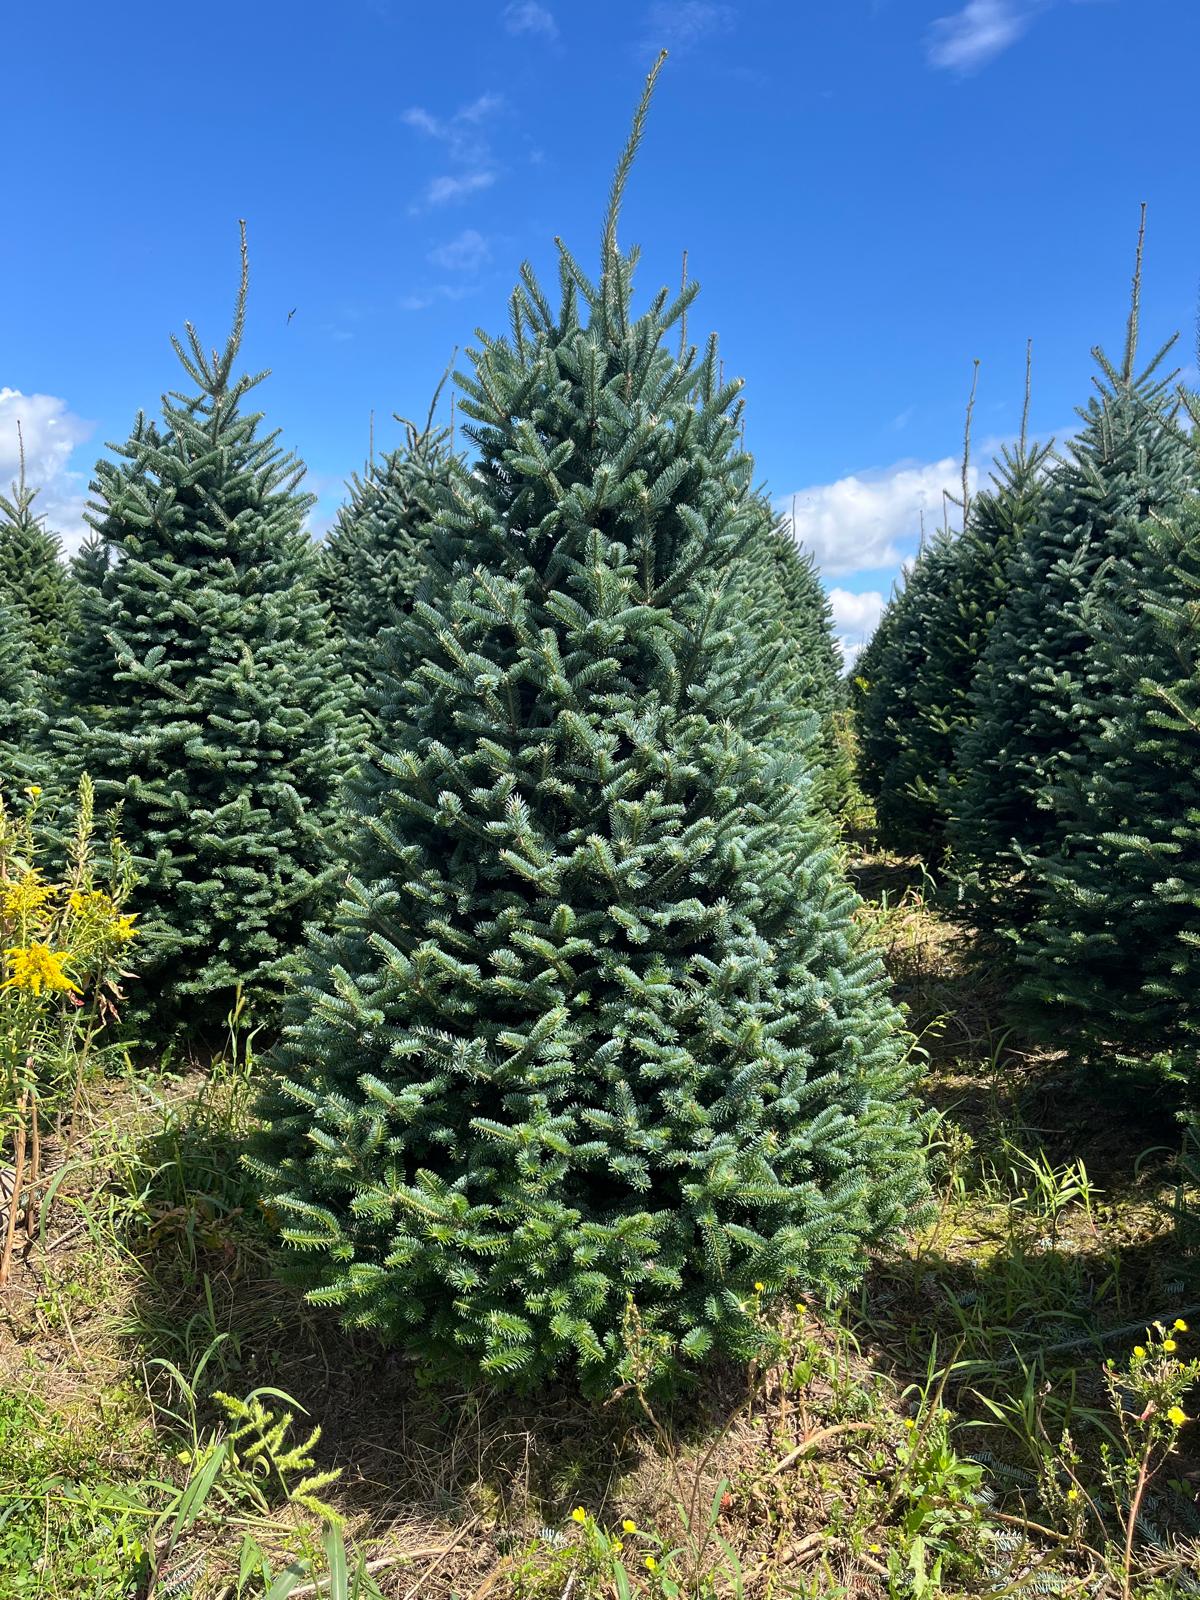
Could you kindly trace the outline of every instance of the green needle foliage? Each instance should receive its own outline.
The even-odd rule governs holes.
[[[345,768],[344,688],[325,609],[317,594],[315,549],[301,526],[311,501],[296,488],[304,468],[242,406],[260,377],[232,378],[244,321],[247,278],[244,232],[242,274],[233,328],[223,352],[207,356],[190,324],[187,348],[172,342],[196,392],[164,396],[162,424],[139,417],[117,460],[97,466],[93,524],[104,547],[86,553],[85,620],[72,670],[82,713],[60,735],[77,767],[93,775],[98,796],[123,805],[122,832],[134,856],[146,918],[139,991],[156,999],[155,1027],[165,1028],[182,1010],[196,1029],[224,1018],[238,984],[254,995],[274,991],[281,965],[331,884],[338,787]]]
[[[666,343],[695,290],[631,313],[633,261],[616,249],[616,212],[647,101],[615,179],[597,284],[560,244],[561,299],[554,309],[527,267],[512,298],[509,337],[481,337],[461,386],[479,461],[460,470],[434,530],[432,560],[447,576],[404,624],[416,677],[389,676],[380,714],[380,749],[358,778],[349,888],[331,930],[315,937],[291,1001],[256,1165],[313,1299],[415,1351],[433,1372],[464,1369],[525,1385],[574,1372],[590,1392],[634,1376],[660,1378],[715,1351],[742,1355],[759,1346],[759,1296],[847,1286],[861,1274],[864,1245],[902,1223],[924,1190],[903,1033],[876,953],[859,938],[853,896],[812,812],[808,770],[772,733],[758,686],[764,651],[734,569],[761,523],[738,442],[740,383],[720,383],[715,339],[699,361]]]
[[[1176,422],[1172,380],[1157,375],[1168,344],[1141,374],[1135,372],[1137,293],[1120,370],[1096,350],[1101,371],[1080,432],[1046,489],[1041,510],[1015,553],[1007,574],[1008,599],[996,619],[973,686],[974,716],[957,744],[954,812],[948,835],[964,877],[963,909],[987,938],[998,938],[1011,948],[1036,912],[1038,858],[1052,848],[1055,828],[1049,795],[1077,757],[1101,687],[1094,680],[1087,609],[1101,602],[1141,540],[1147,518],[1174,515],[1195,481],[1193,450]]]
[[[41,742],[44,729],[44,717],[39,707],[35,682],[30,663],[30,652],[22,619],[4,599],[0,596],[0,797],[9,798],[39,778],[33,753]]]
[[[1088,673],[1087,723],[1050,796],[1055,830],[1053,848],[1037,860],[1037,913],[1018,950],[1024,981],[1018,993],[1044,1031],[1092,1060],[1164,1056],[1194,1090],[1200,1083],[1200,772],[1200,501],[1191,500],[1178,520],[1141,524],[1135,548],[1112,572],[1102,596],[1086,603],[1079,618],[1094,638]]]
[[[451,462],[450,430],[433,427],[433,406],[423,430],[406,421],[404,445],[371,464],[364,476],[351,478],[349,503],[342,507],[321,552],[320,585],[340,635],[346,669],[370,700],[379,672],[382,634],[407,615],[426,572],[432,517],[448,486]]]
[[[1049,447],[1027,445],[1024,425],[1017,448],[1003,448],[990,488],[970,500],[962,534],[940,533],[926,544],[880,624],[875,648],[859,660],[862,785],[875,801],[879,839],[887,848],[937,861],[944,853],[954,777],[954,750],[973,718],[970,685],[1008,592],[1007,569],[1010,558],[1040,514]]]
[[[0,494],[0,596],[12,610],[29,643],[31,669],[47,681],[51,694],[56,693],[56,678],[62,664],[66,640],[74,625],[74,594],[71,579],[61,560],[60,542],[33,508],[37,492],[26,484],[23,442],[21,443],[19,479],[12,485],[10,497]]]

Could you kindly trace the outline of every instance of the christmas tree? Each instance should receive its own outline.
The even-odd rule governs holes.
[[[1034,865],[1037,911],[1017,951],[1023,981],[1018,992],[1034,1028],[1098,1064],[1167,1054],[1175,1071],[1197,1088],[1200,1054],[1200,739],[1200,501],[1192,498],[1175,521],[1155,519],[1128,531],[1133,549],[1112,572],[1101,597],[1084,606],[1079,622],[1093,635],[1086,722],[1071,760],[1060,767],[1050,796],[1053,835]]]
[[[22,619],[0,596],[0,797],[9,798],[39,778],[35,751],[42,741],[44,718],[38,704],[35,683],[30,662],[30,652]]]
[[[349,502],[342,508],[321,552],[320,584],[340,634],[347,670],[368,697],[378,675],[382,633],[408,614],[426,570],[431,520],[439,500],[446,493],[451,457],[449,430],[432,425],[437,395],[423,429],[406,420],[404,445],[370,464],[364,476],[351,478]]]
[[[233,378],[244,320],[248,272],[243,229],[242,274],[233,327],[223,352],[207,355],[189,323],[186,347],[172,341],[195,392],[164,396],[162,424],[140,417],[117,459],[97,466],[92,523],[106,551],[89,550],[86,623],[71,676],[89,700],[60,736],[76,767],[93,775],[98,796],[123,805],[122,833],[135,858],[145,916],[139,991],[154,996],[160,1026],[184,1010],[194,1028],[222,1019],[239,984],[253,995],[272,992],[282,963],[332,882],[335,804],[342,775],[344,690],[326,613],[316,590],[316,552],[302,526],[310,501],[297,487],[304,468],[243,404],[262,376]]]
[[[1091,678],[1091,635],[1082,610],[1103,596],[1121,562],[1133,552],[1146,518],[1173,515],[1195,482],[1194,455],[1174,416],[1176,404],[1171,378],[1158,375],[1168,344],[1140,374],[1135,368],[1141,243],[1123,365],[1118,369],[1098,350],[1097,393],[1080,414],[1084,425],[1045,491],[1040,511],[1015,552],[1005,577],[1009,596],[994,625],[972,687],[973,715],[955,749],[954,813],[947,831],[964,877],[963,910],[985,937],[1017,942],[1036,909],[1036,874],[1030,867],[1054,836],[1048,794],[1075,756],[1091,716],[1096,687]]]
[[[879,630],[877,651],[860,663],[860,676],[870,669],[869,687],[864,676],[860,715],[863,786],[875,801],[879,839],[888,848],[938,861],[944,853],[954,769],[954,749],[972,719],[970,692],[974,674],[1006,597],[1008,561],[1040,513],[1049,447],[1027,443],[1028,382],[1025,414],[1017,447],[1002,447],[990,488],[970,498],[964,469],[964,531],[958,536],[942,531],[924,545]]]
[[[74,594],[70,578],[62,563],[59,539],[47,530],[43,519],[33,511],[37,492],[26,483],[24,446],[21,438],[19,476],[8,497],[0,493],[0,596],[10,607],[29,644],[31,667],[53,688],[62,663],[66,640],[74,622]]]
[[[614,183],[596,283],[560,244],[561,299],[555,309],[527,267],[511,304],[511,336],[481,339],[461,387],[479,460],[455,472],[452,501],[436,518],[432,558],[448,579],[416,602],[406,627],[415,677],[389,676],[380,705],[380,750],[358,778],[349,888],[331,930],[315,938],[291,1001],[256,1163],[312,1298],[416,1351],[433,1371],[460,1367],[525,1384],[576,1369],[585,1388],[601,1391],[634,1368],[659,1377],[710,1352],[756,1349],[760,1300],[854,1282],[866,1243],[902,1223],[922,1191],[918,1129],[911,1114],[905,1042],[877,955],[859,937],[853,896],[809,807],[809,772],[766,727],[758,681],[765,646],[747,618],[736,566],[761,523],[738,442],[737,382],[721,384],[714,340],[701,358],[671,352],[666,339],[696,290],[631,311],[633,263],[616,248],[617,207],[646,109],[645,98]]]

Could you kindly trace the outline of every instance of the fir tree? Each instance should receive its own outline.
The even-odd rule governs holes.
[[[34,752],[41,743],[44,719],[37,702],[37,694],[30,659],[30,652],[23,621],[4,599],[0,596],[0,797],[9,798],[39,778]]]
[[[604,1389],[622,1371],[631,1340],[656,1375],[711,1352],[753,1348],[758,1297],[849,1284],[860,1274],[863,1244],[898,1225],[921,1192],[918,1132],[911,1114],[904,1042],[877,955],[859,938],[854,897],[809,810],[809,774],[766,728],[759,682],[764,650],[733,570],[761,522],[738,445],[738,383],[720,384],[714,341],[699,362],[666,349],[666,337],[695,291],[631,316],[632,257],[617,253],[614,221],[646,102],[613,185],[598,284],[561,248],[561,305],[554,311],[527,267],[511,304],[511,337],[482,339],[462,388],[479,461],[455,473],[453,500],[435,522],[433,560],[449,579],[416,602],[406,628],[416,676],[388,675],[380,713],[381,749],[358,778],[349,891],[329,932],[314,939],[288,1012],[257,1159],[313,1298],[417,1351],[434,1370],[461,1366],[525,1384],[576,1368],[588,1389]]]
[[[431,520],[439,500],[446,492],[451,458],[449,430],[433,427],[433,406],[423,430],[405,421],[405,444],[369,465],[365,476],[351,478],[349,502],[343,506],[321,552],[320,583],[343,643],[346,668],[362,689],[370,689],[379,674],[380,635],[407,615],[425,574]]]
[[[223,352],[207,355],[189,323],[186,347],[172,343],[197,392],[164,396],[162,424],[140,417],[116,461],[97,465],[92,522],[106,549],[89,548],[86,621],[71,678],[98,714],[77,718],[61,735],[77,766],[93,775],[98,795],[123,804],[122,831],[137,866],[146,931],[139,989],[155,997],[157,1027],[184,1010],[195,1028],[222,1019],[238,984],[253,994],[270,993],[282,963],[331,882],[336,798],[344,767],[342,682],[326,613],[316,591],[316,552],[301,525],[311,501],[296,488],[304,468],[243,404],[262,376],[233,378],[246,309],[247,269],[243,229],[242,274],[233,327]]]
[[[111,692],[113,653],[107,633],[111,595],[110,575],[113,567],[113,546],[93,531],[83,541],[71,562],[70,571],[75,585],[76,619],[65,666],[64,685],[64,707],[68,715],[94,721],[103,718],[107,699]]]
[[[956,746],[954,805],[948,836],[964,876],[963,908],[983,935],[1018,941],[1036,907],[1036,887],[1028,869],[1054,833],[1048,793],[1073,758],[1090,717],[1096,686],[1090,676],[1091,634],[1082,619],[1082,606],[1102,597],[1117,564],[1131,554],[1146,518],[1173,515],[1195,479],[1192,452],[1175,419],[1171,380],[1157,375],[1169,345],[1138,375],[1135,366],[1141,245],[1123,366],[1117,370],[1098,349],[1097,392],[1081,415],[1084,426],[1045,491],[1040,515],[1027,531],[1006,573],[1008,600],[997,617],[972,687],[973,718]]]
[[[1178,520],[1140,524],[1130,554],[1115,566],[1102,592],[1086,597],[1078,621],[1093,634],[1084,729],[1070,759],[1060,765],[1049,799],[1053,831],[1044,852],[1031,865],[1038,910],[1017,951],[1023,981],[1018,992],[1035,1030],[1103,1065],[1122,1058],[1170,1054],[1175,1070],[1199,1087],[1200,1031],[1200,776],[1200,501],[1192,498]]]
[[[26,484],[23,438],[20,444],[20,472],[8,498],[0,493],[0,597],[6,601],[27,638],[32,669],[52,685],[62,663],[66,640],[75,620],[73,586],[62,562],[59,539],[47,530],[44,519],[33,511],[37,492]]]
[[[1017,447],[1003,447],[990,488],[970,499],[962,534],[939,533],[924,546],[889,611],[874,664],[861,663],[871,674],[870,686],[863,691],[860,724],[865,785],[875,800],[879,838],[887,848],[937,861],[943,856],[954,777],[954,749],[972,720],[971,683],[1007,594],[1007,564],[1027,531],[1037,521],[1044,489],[1049,447],[1027,444],[1024,424]]]

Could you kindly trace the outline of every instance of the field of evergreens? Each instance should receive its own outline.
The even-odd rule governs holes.
[[[1140,352],[1141,240],[1123,346],[1103,353],[1072,438],[1014,442],[928,538],[847,677],[819,575],[756,477],[741,381],[688,332],[695,284],[639,296],[617,225],[657,68],[615,175],[595,261],[560,246],[556,284],[521,268],[506,329],[482,332],[398,449],[368,462],[324,542],[310,536],[303,465],[269,426],[269,389],[238,365],[250,276],[245,228],[233,328],[217,350],[186,325],[162,399],[94,469],[89,539],[68,566],[23,474],[0,513],[0,1600],[418,1600],[719,1600],[924,1600],[1041,1595],[1157,1600],[1200,1594],[1200,481],[1200,408],[1165,351]]]

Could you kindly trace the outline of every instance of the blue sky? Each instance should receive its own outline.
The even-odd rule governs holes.
[[[1191,366],[1200,254],[1194,103],[1200,24],[1197,0],[469,0],[443,5],[392,0],[104,7],[69,0],[54,7],[17,6],[6,21],[9,99],[7,245],[0,264],[0,483],[13,474],[17,415],[48,514],[74,543],[91,462],[180,376],[167,337],[190,317],[210,344],[224,336],[237,275],[237,217],[249,220],[252,278],[246,365],[274,369],[259,393],[265,411],[309,466],[318,528],[328,524],[346,474],[363,464],[372,409],[378,445],[398,438],[391,414],[423,414],[440,372],[477,327],[503,331],[506,297],[522,258],[551,275],[557,232],[585,263],[595,261],[607,183],[645,72],[660,46],[670,51],[623,217],[622,242],[643,244],[642,290],[678,280],[682,249],[703,286],[691,328],[720,330],[727,367],[747,379],[748,442],[772,491],[819,557],[845,640],[860,642],[918,533],[922,505],[939,520],[942,484],[954,483],[973,357],[980,359],[977,457],[1018,427],[1026,337],[1035,339],[1034,429],[1062,434],[1088,392],[1092,344],[1120,345],[1140,201],[1149,202],[1143,347],[1182,327],[1181,363]]]

